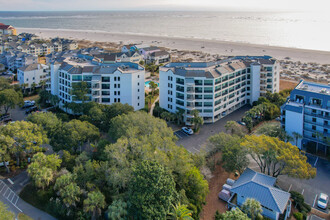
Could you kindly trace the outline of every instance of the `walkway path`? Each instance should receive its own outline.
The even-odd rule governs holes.
[[[152,116],[153,114],[153,112],[156,102],[159,101],[159,95],[155,100],[150,109],[150,112],[149,112]]]

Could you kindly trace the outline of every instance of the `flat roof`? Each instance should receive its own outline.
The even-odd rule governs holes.
[[[318,93],[326,95],[330,95],[330,86],[322,84],[315,83],[303,81],[301,81],[296,87],[295,89],[300,90],[311,92]]]

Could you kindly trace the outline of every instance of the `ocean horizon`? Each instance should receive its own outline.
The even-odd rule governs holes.
[[[330,45],[328,41],[330,37],[330,30],[326,27],[330,27],[330,15],[325,13],[291,12],[252,12],[210,11],[206,12],[194,11],[48,11],[40,12],[26,11],[8,12],[0,11],[0,23],[10,24],[18,28],[38,28],[64,30],[88,31],[113,33],[122,34],[134,34],[144,36],[157,36],[212,40],[285,47],[306,49],[326,51],[330,51]]]

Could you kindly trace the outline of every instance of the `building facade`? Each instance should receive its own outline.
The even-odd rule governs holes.
[[[89,89],[88,93],[89,101],[92,101],[103,104],[121,103],[128,104],[134,107],[135,110],[139,110],[143,108],[145,103],[144,92],[144,77],[145,71],[143,67],[135,63],[118,63],[103,65],[102,64],[96,65],[89,63],[76,63],[67,59],[62,63],[53,63],[51,66],[51,93],[58,96],[60,99],[60,107],[65,110],[64,104],[74,102],[79,103],[71,93],[73,84],[78,82],[85,81],[87,84]]]
[[[295,139],[291,142],[294,144],[300,149],[309,151],[313,153],[318,152],[322,152],[329,155],[330,135],[330,86],[308,82],[301,81],[291,93],[289,98],[285,104],[281,108],[281,123],[286,132]]]
[[[25,84],[26,84],[25,88],[31,88],[32,85],[35,84],[35,86],[40,87],[40,82],[43,81],[45,82],[45,87],[47,84],[46,82],[50,80],[50,70],[49,66],[41,64],[35,63],[37,64],[32,64],[19,68],[17,72],[17,78],[19,82],[20,85]]]
[[[184,111],[184,120],[188,126],[193,116],[191,111],[197,109],[203,118],[205,123],[212,123],[227,115],[237,109],[247,104],[251,104],[268,91],[272,93],[279,91],[279,63],[267,55],[262,57],[237,57],[222,61],[205,63],[170,63],[160,68],[160,106],[170,112],[174,113],[181,109]]]
[[[17,33],[16,29],[12,26],[10,25],[6,25],[2,23],[0,23],[0,34],[7,35],[16,35]]]

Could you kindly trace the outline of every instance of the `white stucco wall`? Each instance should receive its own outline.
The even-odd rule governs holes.
[[[293,136],[292,133],[295,132],[300,133],[298,134],[303,135],[303,114],[301,113],[297,113],[292,111],[288,111],[288,109],[285,114],[285,129],[288,134],[292,136]],[[297,146],[300,150],[301,148],[301,138],[298,142]],[[290,142],[295,145],[296,140],[294,140]]]

